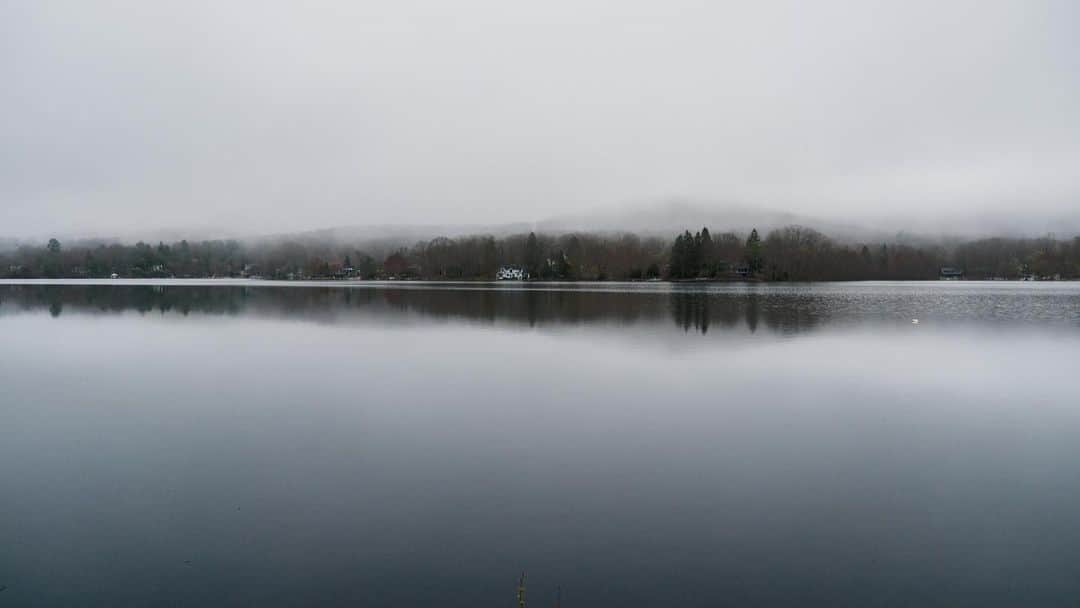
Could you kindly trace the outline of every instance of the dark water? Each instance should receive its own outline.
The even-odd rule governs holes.
[[[69,606],[223,605],[513,606],[516,578],[527,569],[529,606],[552,606],[560,584],[564,606],[1076,606],[1080,601],[1080,284],[925,283],[785,286],[572,285],[524,289],[417,285],[362,286],[0,285],[0,588],[0,605]]]

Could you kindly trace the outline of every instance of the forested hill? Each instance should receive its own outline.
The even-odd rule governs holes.
[[[971,279],[1080,278],[1080,238],[993,238],[917,245],[910,242],[841,242],[807,227],[789,226],[764,233],[688,231],[669,239],[625,233],[518,234],[496,238],[488,235],[441,237],[384,253],[339,243],[290,240],[251,242],[220,240],[66,246],[54,238],[38,246],[20,246],[0,253],[0,278],[107,278],[114,274],[123,278],[186,277],[259,277],[271,279],[492,279],[500,267],[522,268],[532,279],[563,280],[634,280],[638,279],[815,281],[826,280],[926,280],[944,275]]]

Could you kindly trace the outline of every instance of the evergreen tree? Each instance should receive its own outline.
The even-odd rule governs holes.
[[[525,248],[525,269],[529,275],[534,277],[539,275],[541,259],[540,249],[535,232],[530,232],[526,241]]]
[[[763,260],[761,240],[756,228],[754,228],[748,238],[745,247],[745,260],[751,273],[757,273],[761,271],[763,267]]]
[[[703,227],[701,231],[700,243],[700,272],[707,276],[714,276],[716,272],[715,247],[707,227]]]
[[[686,253],[685,252],[686,247],[683,235],[677,235],[672,246],[670,260],[670,278],[682,278],[682,275]]]

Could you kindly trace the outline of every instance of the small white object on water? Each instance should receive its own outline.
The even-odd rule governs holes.
[[[917,319],[912,319],[912,324],[919,324],[919,320]]]

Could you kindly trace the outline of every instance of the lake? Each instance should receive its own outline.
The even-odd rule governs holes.
[[[553,606],[560,586],[563,606],[1075,606],[1080,600],[1080,283],[821,283],[816,285],[292,283],[206,281],[80,283],[0,283],[0,605],[69,606],[227,605],[514,606],[518,576],[526,570],[528,606]]]

